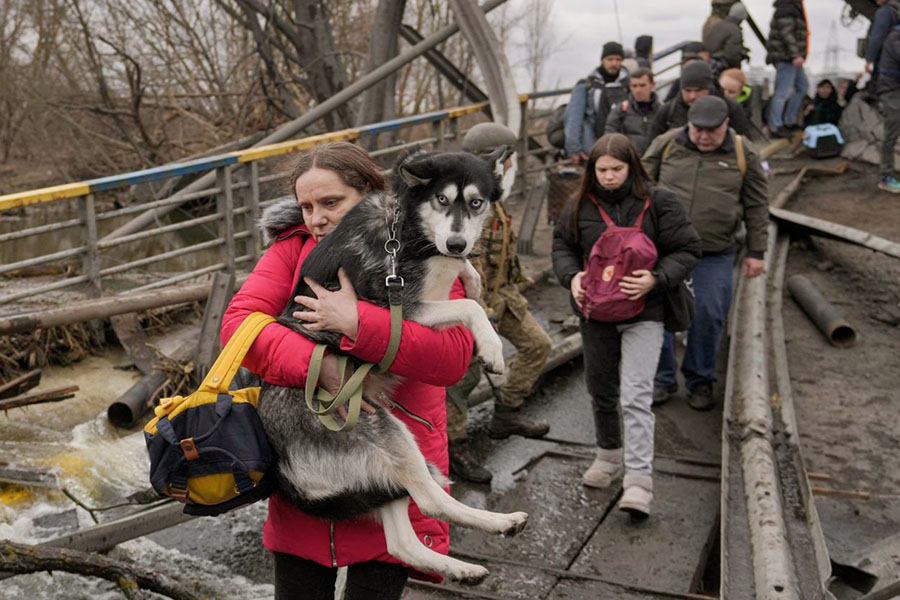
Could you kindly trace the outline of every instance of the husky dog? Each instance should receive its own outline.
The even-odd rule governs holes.
[[[308,331],[292,312],[307,310],[292,299],[297,295],[316,296],[304,282],[305,276],[331,290],[339,288],[338,268],[343,266],[359,297],[382,306],[389,305],[385,279],[390,272],[390,259],[385,248],[394,220],[400,245],[397,255],[397,272],[405,281],[402,297],[404,317],[430,327],[440,328],[462,324],[474,334],[478,356],[490,371],[503,372],[502,343],[475,298],[480,297],[480,278],[466,258],[479,240],[490,203],[503,197],[502,166],[509,152],[504,147],[482,158],[463,153],[430,154],[417,152],[400,160],[394,170],[393,193],[371,193],[344,216],[342,222],[318,243],[303,264],[296,289],[279,322],[339,352],[340,333]],[[427,463],[408,428],[386,408],[393,406],[383,393],[371,394],[369,389],[389,389],[396,376],[372,373],[367,378],[366,396],[376,408],[375,414],[361,413],[357,426],[349,433],[332,433],[306,407],[303,389],[263,385],[258,410],[276,458],[275,470],[279,491],[305,513],[327,520],[348,519],[375,512],[383,524],[389,554],[422,571],[438,572],[465,582],[478,582],[488,575],[487,569],[436,553],[418,541],[407,512],[411,496],[424,514],[456,524],[502,534],[513,534],[524,528],[526,513],[498,514],[465,506],[444,491],[445,480],[437,468]],[[468,299],[446,300],[456,278],[463,278]]]

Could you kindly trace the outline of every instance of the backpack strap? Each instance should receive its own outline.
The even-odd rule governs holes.
[[[601,217],[608,228],[614,227],[616,226],[609,215],[605,212],[596,199],[593,195],[589,195],[589,197],[593,203],[600,213]]]
[[[274,317],[255,311],[244,320],[225,346],[201,384],[199,389],[219,393],[226,393],[243,359],[259,334],[265,326],[275,321]]]
[[[642,228],[644,218],[650,206],[651,202],[649,195],[645,200],[645,202],[642,210],[638,217],[634,223],[633,227],[635,227],[639,229]]]
[[[735,146],[737,166],[738,166],[742,178],[746,176],[747,170],[747,162],[744,147],[744,137],[735,133]]]
[[[664,148],[661,157],[661,162],[667,160],[671,152],[675,142],[673,136],[668,142]]]

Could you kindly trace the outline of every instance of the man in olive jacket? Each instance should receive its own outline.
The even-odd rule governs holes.
[[[729,128],[728,105],[718,97],[706,96],[693,103],[689,112],[687,127],[672,130],[654,140],[642,159],[650,175],[680,198],[703,241],[703,257],[694,270],[695,318],[688,332],[687,345],[682,368],[689,394],[689,405],[698,410],[708,410],[716,406],[712,394],[718,350],[729,310],[733,288],[732,273],[737,249],[735,234],[743,221],[747,230],[747,252],[743,262],[743,276],[756,277],[764,271],[764,253],[766,248],[768,215],[767,183],[758,154],[749,142]],[[654,399],[656,403],[664,403],[677,389],[675,377],[676,364],[674,337],[666,333],[655,383]]]

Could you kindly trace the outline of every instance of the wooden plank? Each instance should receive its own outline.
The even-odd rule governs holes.
[[[26,467],[14,465],[6,462],[0,461],[0,482],[28,486],[50,488],[58,488],[59,484],[56,474],[51,472],[48,467],[42,467],[34,466]]]
[[[654,475],[654,496],[651,518],[641,522],[632,522],[629,516],[618,510],[612,511],[592,536],[572,566],[573,571],[590,573],[612,582],[684,593],[696,590],[703,573],[711,546],[718,533],[719,483],[662,475],[658,473]]]
[[[771,216],[776,220],[792,227],[801,229],[810,233],[859,245],[900,259],[900,244],[875,235],[865,231],[780,208],[770,207],[769,211]]]
[[[549,180],[544,180],[537,185],[531,188],[526,204],[519,230],[519,235],[517,251],[521,254],[534,254],[533,240],[543,204],[549,185]]]
[[[234,274],[218,272],[213,275],[208,298],[201,323],[198,346],[194,357],[195,375],[198,381],[202,380],[216,359],[221,350],[220,333],[223,315],[233,294],[234,286]]]
[[[31,371],[13,379],[5,384],[0,385],[0,399],[8,398],[22,394],[35,387],[40,383],[42,373],[42,369],[36,369]]]
[[[68,386],[64,387],[22,395],[0,401],[0,410],[4,410],[38,404],[45,403],[57,402],[74,397],[74,392],[79,390],[79,386]]]
[[[136,313],[128,313],[123,315],[114,315],[110,319],[114,331],[120,343],[134,364],[145,376],[153,372],[153,366],[157,359],[156,351],[150,343],[140,323]]]

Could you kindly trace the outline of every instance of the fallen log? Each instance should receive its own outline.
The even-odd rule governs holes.
[[[18,396],[8,399],[0,400],[0,410],[5,410],[38,404],[45,403],[57,402],[74,397],[74,393],[79,390],[79,386],[68,386]]]
[[[165,574],[115,560],[102,555],[68,549],[22,544],[6,540],[0,540],[0,570],[16,574],[24,574],[45,571],[60,571],[105,579],[118,585],[128,599],[142,599],[147,597],[141,590],[145,589],[176,600],[197,600],[198,596]]]
[[[39,384],[42,373],[42,369],[36,369],[17,377],[4,384],[0,385],[0,399],[8,398],[22,394],[35,387]]]
[[[186,286],[174,286],[168,289],[161,289],[140,293],[128,293],[67,304],[63,307],[23,314],[0,317],[0,335],[10,334],[111,317],[115,315],[202,300],[208,296],[210,288],[209,282]],[[234,286],[239,287],[246,280],[246,274],[237,278]]]

